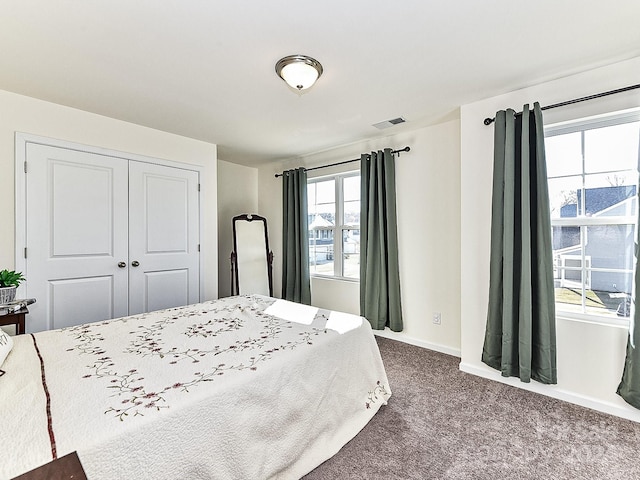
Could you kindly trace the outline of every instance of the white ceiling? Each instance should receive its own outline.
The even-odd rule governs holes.
[[[0,5],[0,89],[6,90],[217,144],[220,159],[248,165],[297,156],[363,139],[421,127],[457,116],[457,108],[462,104],[640,55],[640,0],[529,0],[296,0],[1,0]],[[280,57],[299,53],[312,56],[324,64],[324,73],[316,85],[302,96],[295,95],[273,71]],[[405,117],[408,123],[382,131],[371,124],[399,116]]]

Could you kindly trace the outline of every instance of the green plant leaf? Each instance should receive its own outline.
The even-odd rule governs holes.
[[[0,287],[9,287],[13,286],[18,287],[22,281],[26,280],[24,276],[23,276],[21,272],[10,271],[5,269],[5,270],[0,271]]]

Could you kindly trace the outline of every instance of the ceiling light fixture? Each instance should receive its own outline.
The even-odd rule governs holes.
[[[317,60],[305,55],[290,55],[279,60],[275,66],[276,73],[291,87],[299,91],[305,90],[311,87],[323,73],[323,67]]]

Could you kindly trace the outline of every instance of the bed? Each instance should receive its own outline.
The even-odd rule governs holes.
[[[329,458],[361,430],[391,395],[381,357],[368,322],[360,317],[308,307],[253,294],[12,338],[14,346],[1,367],[6,372],[0,379],[0,479],[11,478],[76,450],[89,480],[128,478],[147,479],[236,479],[299,478]]]

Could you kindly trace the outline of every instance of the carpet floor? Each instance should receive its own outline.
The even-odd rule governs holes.
[[[461,372],[458,368],[459,358],[383,338],[377,337],[392,391],[388,405],[382,407],[366,427],[336,455],[305,476],[304,480],[355,479],[577,479],[640,479],[640,424]]]

